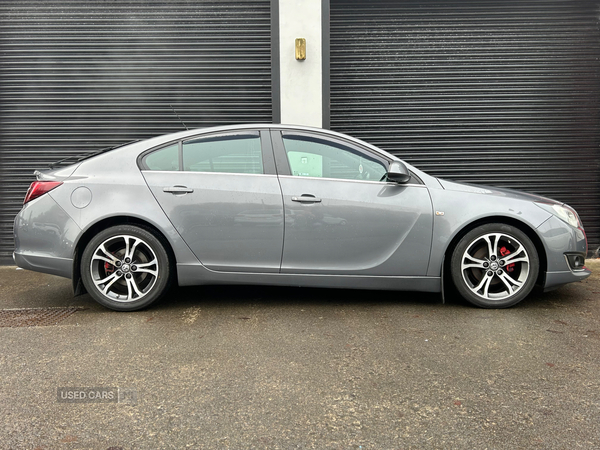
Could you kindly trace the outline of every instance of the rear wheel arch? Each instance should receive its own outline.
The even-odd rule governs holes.
[[[76,296],[87,293],[81,281],[81,273],[80,269],[81,257],[84,250],[93,237],[103,230],[118,225],[133,225],[142,228],[151,233],[160,240],[168,254],[170,259],[174,265],[176,261],[175,254],[170,242],[162,232],[155,226],[145,220],[130,216],[117,216],[104,219],[94,224],[83,233],[78,240],[75,246],[73,258],[72,280],[73,291]],[[172,274],[174,278],[173,282],[177,285],[177,274],[175,269]]]

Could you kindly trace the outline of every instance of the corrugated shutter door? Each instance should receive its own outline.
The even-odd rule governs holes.
[[[12,221],[19,209],[34,170],[64,157],[136,139],[141,139],[183,129],[182,121],[190,128],[244,122],[272,122],[270,0],[140,2],[123,0],[109,2],[29,0],[0,3],[0,161],[1,165],[0,258],[6,260],[13,251]]]
[[[430,1],[355,1],[331,0],[331,128],[362,138],[391,152],[433,175],[455,180],[509,187],[542,194],[570,204],[579,211],[587,232],[591,252],[600,246],[600,36],[598,18],[600,3],[587,1]]]

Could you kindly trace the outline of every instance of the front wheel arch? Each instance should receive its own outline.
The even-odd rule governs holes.
[[[451,270],[451,260],[453,252],[460,241],[464,236],[472,230],[482,225],[493,223],[503,223],[517,228],[528,236],[534,245],[538,255],[539,263],[539,271],[536,283],[538,285],[543,285],[545,281],[545,276],[547,269],[547,259],[546,250],[540,238],[533,228],[526,223],[510,217],[500,216],[491,216],[477,220],[465,225],[457,232],[448,245],[444,253],[443,268],[444,277],[442,289],[445,291],[452,289]]]

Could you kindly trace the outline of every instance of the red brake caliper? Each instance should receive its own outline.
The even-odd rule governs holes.
[[[111,264],[107,262],[106,261],[104,266],[105,268],[105,272],[107,275],[111,275],[115,270],[115,267]]]
[[[504,257],[510,254],[511,253],[505,246],[501,247],[499,251],[501,256]],[[513,262],[512,264],[508,264],[505,268],[508,273],[509,271],[509,273],[514,271],[515,264]]]

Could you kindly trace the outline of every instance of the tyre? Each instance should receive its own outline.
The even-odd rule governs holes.
[[[119,311],[134,311],[148,306],[156,301],[166,293],[172,281],[172,265],[164,243],[152,233],[143,228],[129,225],[120,225],[103,230],[91,239],[85,248],[81,261],[81,274],[83,283],[88,293],[99,303],[108,308]]]
[[[486,308],[504,308],[512,306],[523,300],[531,291],[537,280],[539,269],[539,258],[535,247],[527,235],[515,227],[498,223],[493,223],[480,226],[468,232],[459,242],[454,250],[451,260],[451,272],[454,285],[463,298],[475,305]]]

